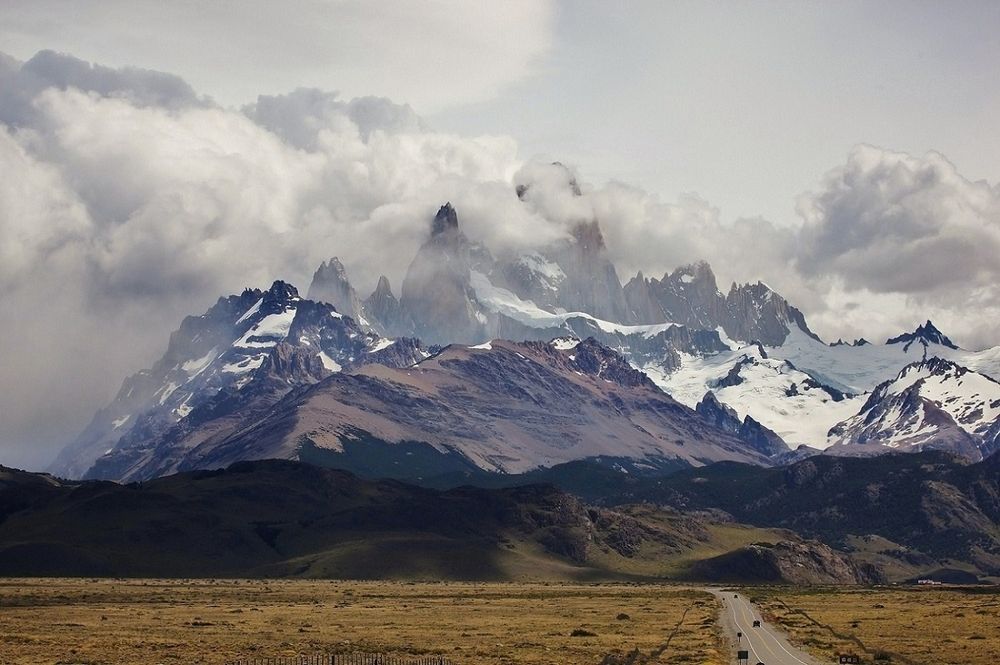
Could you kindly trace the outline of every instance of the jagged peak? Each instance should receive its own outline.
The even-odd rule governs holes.
[[[964,373],[970,370],[950,360],[936,356],[931,356],[922,362],[922,364],[933,372],[938,373],[945,370],[949,370],[954,369]]]
[[[431,235],[434,236],[453,230],[458,230],[458,217],[455,209],[449,201],[439,208],[439,209],[433,220]]]
[[[286,301],[294,298],[298,298],[299,294],[296,288],[292,285],[281,280],[276,280],[267,292],[267,296],[271,299],[277,301]]]
[[[347,277],[345,267],[338,257],[334,256],[321,264],[316,272],[317,275],[322,274],[333,274],[346,281]]]
[[[972,371],[967,368],[949,360],[934,355],[908,364],[900,369],[896,376],[887,380],[875,387],[860,412],[868,412],[891,392],[918,395],[923,381],[919,374],[912,380],[911,375],[915,372],[928,372],[934,376],[945,377],[949,374],[953,374],[956,379]],[[991,377],[984,377],[992,381]]]
[[[846,341],[842,338],[838,338],[835,342],[828,344],[832,347],[845,346],[859,347],[868,345],[871,343],[863,337],[862,338],[858,338],[851,342]]]
[[[378,282],[373,294],[384,295],[392,295],[392,290],[391,285],[388,279],[385,275],[380,275]]]
[[[712,390],[708,390],[697,404],[695,409],[698,413],[702,413],[709,408],[720,410],[731,415],[735,420],[737,417],[737,412],[731,407],[721,402]]]
[[[927,370],[933,375],[940,376],[953,371],[958,377],[970,371],[969,369],[951,360],[937,356],[930,356],[922,360],[913,362],[903,367],[897,374],[897,380],[906,376],[915,370]]]
[[[678,282],[687,284],[690,283],[703,283],[716,286],[716,277],[709,263],[703,259],[697,261],[679,266],[672,272],[664,275],[664,281]]]
[[[759,280],[754,283],[750,282],[744,283],[732,282],[729,291],[728,297],[732,298],[740,294],[749,294],[755,297],[761,298],[776,297],[783,299],[778,293],[765,283]]]
[[[640,269],[630,280],[622,286],[626,289],[634,289],[640,286],[646,288],[659,282],[654,278],[647,278]]]
[[[959,348],[928,319],[924,324],[918,326],[913,332],[905,333],[887,340],[886,344],[909,343],[915,341],[919,341],[926,346],[929,344],[938,344],[953,349]]]

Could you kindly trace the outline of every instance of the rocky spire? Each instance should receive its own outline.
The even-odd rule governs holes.
[[[363,306],[366,316],[370,319],[371,323],[387,334],[395,334],[399,325],[400,307],[399,302],[393,293],[388,277],[381,275],[375,290],[365,301]]]
[[[319,266],[314,274],[312,282],[308,291],[308,299],[320,302],[326,302],[333,305],[339,313],[346,315],[358,320],[362,312],[361,303],[347,276],[346,269],[337,257],[333,257]]]
[[[456,211],[450,202],[448,202],[440,207],[433,221],[431,235],[434,236],[453,230],[458,230],[458,219]]]
[[[730,338],[745,342],[757,341],[770,346],[782,345],[792,327],[797,327],[809,336],[818,339],[809,329],[801,312],[763,283],[749,284],[733,284],[727,296],[719,291],[716,278],[709,264],[703,260],[679,267],[661,279],[644,279],[640,274],[625,286],[625,295],[640,324],[671,322],[697,329],[711,330],[721,327]]]
[[[485,340],[484,315],[471,286],[471,245],[459,229],[457,211],[448,203],[440,208],[432,223],[431,236],[420,249],[409,266],[401,288],[400,306],[401,316],[412,328],[409,333],[429,343],[477,343]]]
[[[552,254],[566,277],[559,291],[559,306],[568,311],[583,311],[605,320],[621,323],[634,323],[634,315],[626,300],[624,292],[616,270],[608,255],[600,225],[597,220],[579,223],[571,232],[572,239]]]
[[[662,305],[654,296],[653,291],[658,282],[646,278],[641,270],[622,288],[625,298],[634,318],[638,323],[647,324],[655,324],[667,322]]]

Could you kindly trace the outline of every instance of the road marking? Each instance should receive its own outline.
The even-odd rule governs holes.
[[[765,633],[772,638],[779,648],[780,648],[794,660],[799,663],[803,665],[809,665],[806,662],[801,660],[786,648],[782,644],[776,635],[772,634],[769,630],[765,629]],[[762,625],[763,628],[763,622]]]
[[[750,631],[756,636],[760,634],[753,627],[753,623],[755,619],[752,604],[748,601],[741,599],[741,611],[745,617],[748,613],[749,617],[748,623],[751,626]],[[773,655],[780,660],[779,654],[768,646],[766,638],[765,640],[761,640],[763,643],[763,647],[769,654]],[[763,627],[763,622],[760,623]],[[750,639],[748,636],[748,642]]]
[[[762,662],[754,648],[748,633],[744,627],[741,631],[747,639],[748,647],[753,654],[755,661]],[[729,605],[732,611],[734,624],[738,629],[742,628],[739,623],[739,619],[737,618],[735,605],[730,602]]]
[[[802,665],[810,665],[799,658],[793,653],[788,650],[781,642],[776,633],[768,628],[761,614],[760,619],[762,632],[768,637],[783,651],[794,660]],[[753,616],[753,606],[747,600],[747,604],[751,609],[751,616]],[[778,656],[777,652],[773,651],[768,647],[768,651]],[[767,644],[767,640],[765,640],[765,647]]]
[[[760,632],[752,633],[758,636],[762,633],[773,641],[775,645],[796,662],[802,665],[810,664],[800,659],[782,644],[776,633],[767,628],[762,616],[760,616]],[[759,655],[753,646],[749,630],[741,626],[739,620],[736,616],[736,608],[731,599],[727,599],[733,611],[733,618],[737,628],[741,630],[747,638],[748,645],[756,660],[760,661]],[[751,627],[755,618],[753,605],[747,600],[740,598],[740,615]],[[769,647],[767,639],[761,638],[763,648],[769,653],[781,660],[780,654]]]
[[[760,619],[760,631],[772,641],[794,661],[803,665],[810,665],[804,661],[800,659],[783,645],[777,635],[770,630],[764,622],[764,618],[761,614]],[[750,613],[750,622],[752,626],[754,619],[753,605],[748,601],[744,601]],[[765,638],[764,641],[764,647],[767,651],[780,659],[780,654],[769,647]]]

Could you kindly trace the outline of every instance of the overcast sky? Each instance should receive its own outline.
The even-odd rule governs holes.
[[[497,248],[519,248],[559,236],[560,221],[525,218],[507,186],[524,164],[559,159],[578,173],[624,278],[639,268],[653,275],[702,257],[713,263],[722,280],[765,280],[805,310],[812,326],[824,337],[886,337],[929,317],[964,346],[1000,345],[1000,3],[992,2],[413,2],[202,2],[7,0],[0,5],[0,229],[0,463],[39,468],[112,396],[123,376],[155,361],[182,315],[202,311],[220,295],[283,277],[302,286],[321,259],[340,253],[362,293],[371,288],[384,264],[395,285],[425,231],[424,216],[445,198],[456,202],[468,234]]]

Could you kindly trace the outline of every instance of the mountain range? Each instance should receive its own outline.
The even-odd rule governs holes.
[[[134,480],[264,458],[306,459],[371,475],[422,478],[469,469],[510,474],[580,460],[600,460],[635,473],[727,461],[776,466],[826,450],[836,455],[867,456],[892,451],[945,450],[977,462],[1000,448],[1000,347],[974,352],[961,349],[930,322],[884,342],[825,343],[811,331],[802,312],[765,284],[732,284],[724,296],[708,263],[697,262],[656,278],[638,274],[623,284],[609,256],[598,220],[580,220],[564,238],[543,249],[516,256],[497,255],[464,235],[457,209],[447,203],[437,211],[396,295],[384,276],[370,296],[361,299],[340,260],[332,258],[318,267],[305,299],[287,282],[222,298],[203,315],[185,318],[158,363],[126,379],[119,393],[61,453],[50,469],[56,476]],[[517,192],[527,205],[532,190]]]

